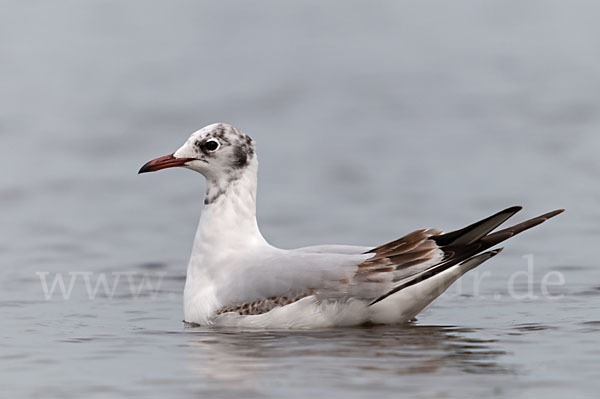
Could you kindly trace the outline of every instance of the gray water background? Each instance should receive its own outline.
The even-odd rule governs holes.
[[[599,228],[600,70],[600,3],[589,1],[412,1],[365,2],[35,1],[0,1],[0,172],[0,397],[307,397],[522,397],[595,397],[600,387],[600,267],[597,257]],[[256,139],[261,166],[258,211],[262,231],[271,243],[285,248],[324,243],[377,245],[420,227],[457,228],[514,203],[526,206],[519,219],[564,206],[567,213],[509,242],[503,254],[464,277],[462,287],[453,287],[412,325],[311,331],[231,331],[185,328],[181,321],[184,274],[202,203],[204,181],[185,169],[136,176],[137,169],[149,159],[172,152],[196,129],[216,121],[230,122]],[[92,284],[104,272],[112,284],[115,271],[164,276],[158,294],[134,297],[123,280],[112,299],[101,293],[89,300],[80,274],[68,301],[58,294],[46,301],[38,272],[68,276],[70,272],[90,272]],[[508,293],[507,281],[513,273],[527,270],[527,254],[534,255],[534,299],[514,299]],[[563,273],[565,285],[553,287],[554,300],[540,294],[541,279],[551,270]],[[518,278],[517,293],[527,293],[527,280]],[[476,292],[475,280],[486,275]]]

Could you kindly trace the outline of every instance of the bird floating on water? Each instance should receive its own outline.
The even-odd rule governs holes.
[[[256,197],[258,164],[253,139],[226,123],[216,123],[198,130],[174,153],[150,161],[141,168],[139,174],[174,167],[183,167],[201,173],[207,182],[204,204],[188,267],[184,292],[184,313],[186,323],[205,325],[266,328],[315,328],[358,325],[367,323],[384,324],[404,323],[411,320],[461,276],[499,253],[503,248],[490,249],[500,243],[565,211],[560,209],[498,231],[493,231],[522,208],[513,206],[459,230],[445,233],[437,229],[421,229],[378,247],[335,245],[320,245],[291,250],[279,249],[269,244],[261,234],[256,220]]]

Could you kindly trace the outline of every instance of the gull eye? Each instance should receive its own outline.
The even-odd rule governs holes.
[[[219,142],[215,140],[210,140],[206,142],[205,145],[206,150],[213,152],[217,150],[220,146]]]

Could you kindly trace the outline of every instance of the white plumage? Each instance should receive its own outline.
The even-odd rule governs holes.
[[[273,247],[261,236],[256,219],[256,195],[258,163],[252,139],[229,125],[220,123],[208,126],[193,133],[186,143],[173,154],[149,162],[141,168],[140,173],[180,166],[202,173],[207,181],[207,192],[188,267],[184,295],[184,312],[186,322],[207,325],[270,328],[311,328],[358,325],[365,323],[403,323],[412,319],[463,274],[497,254],[500,250],[482,252],[511,236],[540,223],[563,211],[558,210],[495,233],[489,233],[521,208],[512,207],[458,231],[445,234],[438,230],[420,230],[377,248],[336,245],[325,245],[288,250]]]

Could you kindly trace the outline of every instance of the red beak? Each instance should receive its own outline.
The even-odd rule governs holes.
[[[143,165],[139,171],[138,174],[157,171],[163,169],[174,167],[179,167],[183,166],[188,162],[194,160],[193,158],[175,158],[173,154],[163,156],[150,161]]]

